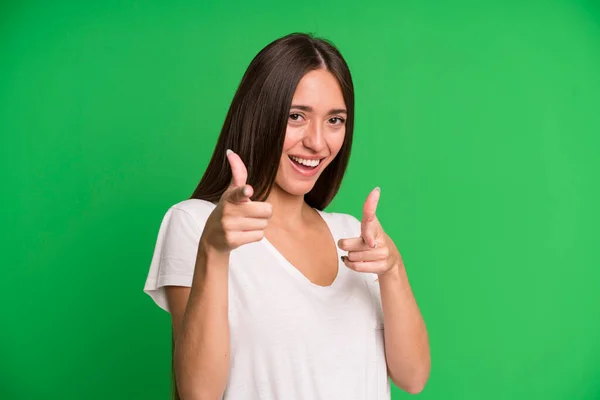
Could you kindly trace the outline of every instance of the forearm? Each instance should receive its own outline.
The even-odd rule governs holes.
[[[417,393],[422,390],[429,376],[430,364],[430,352],[426,327],[412,292],[404,266],[401,264],[381,276],[379,280],[384,318],[384,330],[385,350],[389,373],[392,380],[398,387],[410,393]]]
[[[228,377],[230,355],[228,313],[228,267],[229,257],[208,252],[200,248],[198,254],[194,278],[187,306],[182,321],[180,332],[176,341],[174,362],[176,378],[179,393],[182,400],[190,400],[203,399],[211,400],[221,399]]]

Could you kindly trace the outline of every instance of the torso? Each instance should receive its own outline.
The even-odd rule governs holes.
[[[244,246],[233,252],[230,263],[230,287],[229,310],[231,355],[230,377],[224,400],[250,399],[255,400],[326,400],[333,399],[356,400],[389,400],[390,396],[385,357],[381,308],[378,284],[371,275],[354,272],[346,267],[339,258],[344,254],[336,245],[338,239],[356,236],[355,229],[351,232],[340,223],[346,216],[323,213],[323,220],[305,235],[291,237],[275,231],[262,241]]]
[[[347,268],[339,258],[346,253],[336,246],[339,239],[359,236],[360,222],[349,215],[314,211],[315,220],[309,223],[312,228],[296,236],[287,235],[280,231],[271,231],[266,239],[239,247],[231,253],[229,267],[228,312],[230,343],[230,368],[224,400],[328,400],[333,399],[356,400],[390,400],[390,390],[385,358],[382,309],[378,283],[373,274],[359,273]],[[199,200],[187,200],[176,206],[195,218],[197,227],[203,225],[215,205]],[[157,268],[153,279],[160,279],[161,270]],[[189,278],[193,271],[185,270]],[[171,275],[180,271],[170,270]]]

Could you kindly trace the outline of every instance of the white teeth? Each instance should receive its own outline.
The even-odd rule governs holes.
[[[290,158],[299,163],[303,165],[311,167],[315,167],[318,166],[321,160],[308,160],[293,156],[290,156]]]

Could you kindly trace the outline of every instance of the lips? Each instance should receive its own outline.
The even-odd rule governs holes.
[[[321,168],[323,164],[323,158],[315,159],[307,159],[295,156],[288,156],[291,164],[295,170],[300,175],[304,177],[311,177],[317,174]]]
[[[313,159],[303,158],[295,156],[289,156],[295,163],[308,167],[317,167],[323,159]]]

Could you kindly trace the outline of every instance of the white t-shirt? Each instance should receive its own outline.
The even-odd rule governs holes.
[[[383,338],[383,319],[377,275],[356,272],[346,267],[340,259],[338,274],[332,285],[324,287],[314,284],[284,258],[267,239],[244,245],[233,251],[230,256],[229,289],[230,369],[224,400],[387,400],[391,398],[385,358]],[[204,200],[190,199],[174,205],[167,212],[162,222],[144,290],[162,308],[169,311],[163,287],[168,285],[191,286],[199,239],[204,225],[215,205]],[[318,211],[329,227],[336,244],[340,238],[360,237],[360,222],[351,215]],[[347,254],[338,248],[338,256]]]

